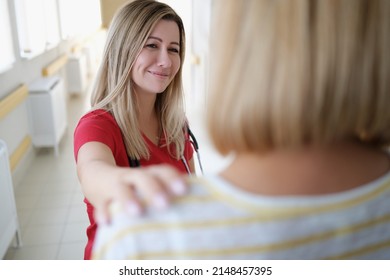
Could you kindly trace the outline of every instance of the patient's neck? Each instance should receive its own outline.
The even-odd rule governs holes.
[[[324,147],[308,147],[297,149],[271,151],[260,155],[247,153],[237,155],[233,161],[220,175],[233,184],[246,191],[267,195],[315,195],[339,192],[357,187],[375,180],[390,170],[390,163],[388,154],[379,150],[356,143],[348,142]]]

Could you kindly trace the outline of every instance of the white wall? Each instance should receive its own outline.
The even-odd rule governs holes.
[[[209,52],[210,30],[210,25],[212,4],[212,0],[204,0],[198,1],[194,0],[192,8],[193,19],[192,24],[192,54],[194,62],[191,66],[191,87],[193,103],[195,105],[197,114],[201,114],[205,107],[207,98],[207,91],[209,72]]]

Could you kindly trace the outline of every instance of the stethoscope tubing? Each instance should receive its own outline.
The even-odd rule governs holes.
[[[187,129],[190,138],[190,142],[192,145],[197,155],[197,159],[200,170],[202,175],[204,174],[203,167],[201,161],[199,150],[199,146],[197,141],[194,135],[188,126]],[[139,159],[134,159],[129,157],[129,163],[130,167],[139,167],[141,166],[140,161]],[[192,174],[189,166],[187,161],[183,155],[181,156],[181,160],[188,174],[190,175]]]

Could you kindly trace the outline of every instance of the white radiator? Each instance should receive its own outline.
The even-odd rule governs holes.
[[[14,195],[14,191],[12,181],[9,164],[9,158],[8,154],[7,147],[4,141],[0,139],[0,256],[2,260],[9,247],[15,236],[16,238],[16,245],[19,246],[21,245],[20,231]]]
[[[28,99],[29,111],[30,116],[29,121],[32,139],[33,143],[35,147],[54,147],[56,157],[59,153],[59,144],[66,131],[67,123],[67,116],[66,109],[67,103],[64,84],[61,78],[57,76],[52,76],[54,77],[40,78],[29,85],[30,94]]]
[[[73,95],[81,95],[85,93],[88,85],[88,64],[87,57],[83,52],[81,54],[70,56],[67,65],[67,72],[68,92]]]

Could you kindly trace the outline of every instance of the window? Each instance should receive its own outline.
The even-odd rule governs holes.
[[[45,21],[46,43],[46,47],[53,47],[57,45],[60,41],[59,27],[58,16],[57,1],[55,0],[44,0],[44,9]]]
[[[85,36],[96,30],[101,27],[101,13],[100,0],[85,0],[81,1],[77,0],[59,0],[60,24],[61,31],[61,35],[62,39],[69,39],[73,37],[80,36]]]
[[[57,0],[15,0],[15,6],[19,41],[21,53],[21,56],[29,58],[40,54],[58,44],[60,40],[58,24]]]
[[[10,24],[9,12],[7,0],[0,0],[0,31],[2,43],[0,45],[0,73],[5,71],[11,68],[12,64],[15,62],[15,58],[13,46],[11,29]]]

